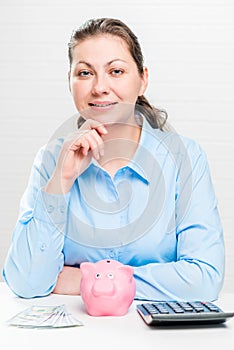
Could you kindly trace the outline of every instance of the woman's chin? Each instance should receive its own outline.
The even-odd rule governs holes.
[[[92,106],[80,112],[81,116],[85,119],[91,119],[99,122],[103,124],[108,124],[108,123],[112,124],[121,123],[129,123],[132,117],[133,119],[134,115],[134,106],[133,104],[123,103],[120,103],[116,104],[102,107]]]

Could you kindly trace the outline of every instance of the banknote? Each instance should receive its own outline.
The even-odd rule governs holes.
[[[52,306],[40,306],[34,305],[20,312],[7,321],[7,324],[12,326],[32,328],[49,328],[68,327],[81,326],[84,324],[69,312],[64,304],[60,305]]]

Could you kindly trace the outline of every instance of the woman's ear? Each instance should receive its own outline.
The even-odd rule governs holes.
[[[139,92],[139,96],[142,96],[144,93],[148,85],[148,69],[147,67],[143,67],[143,73],[141,77],[142,82],[141,83],[141,87]]]
[[[70,79],[71,73],[69,70],[68,74],[68,78],[69,90],[71,92]]]

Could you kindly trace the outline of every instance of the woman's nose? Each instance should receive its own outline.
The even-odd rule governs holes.
[[[102,76],[98,76],[94,79],[93,83],[93,87],[92,92],[94,95],[107,94],[110,92],[110,88],[108,80],[108,78],[103,75]]]

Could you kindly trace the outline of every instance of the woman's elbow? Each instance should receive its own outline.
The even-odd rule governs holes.
[[[12,292],[17,296],[21,298],[29,299],[31,298],[47,296],[48,295],[53,291],[54,287],[53,285],[48,288],[48,287],[41,285],[43,284],[37,285],[32,285],[29,280],[18,275],[19,276],[13,276],[9,274],[4,270],[3,271],[3,277],[7,285]]]

